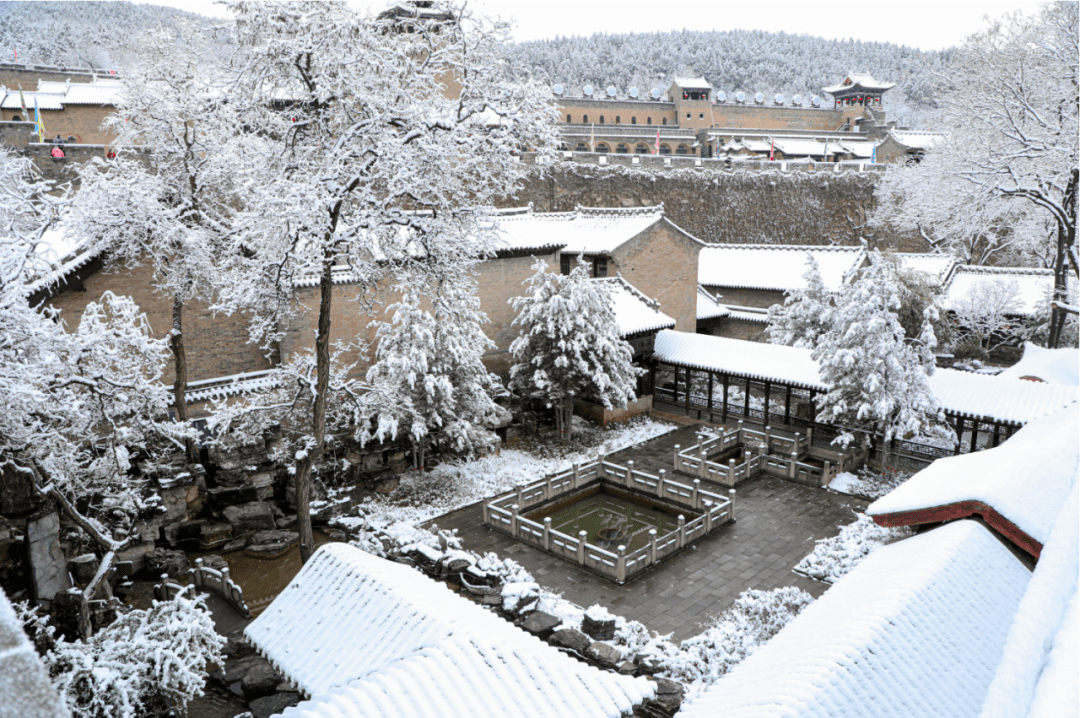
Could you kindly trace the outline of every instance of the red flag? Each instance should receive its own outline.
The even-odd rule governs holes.
[[[774,138],[770,138],[771,143],[770,148],[769,160],[774,162],[775,158],[774,153],[775,146],[775,142]]]
[[[655,143],[655,150],[654,154],[658,154],[660,147],[660,132],[658,127],[657,131]]]

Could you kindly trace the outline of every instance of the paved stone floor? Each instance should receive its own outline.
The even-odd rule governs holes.
[[[493,552],[520,562],[542,586],[562,593],[563,597],[583,607],[598,603],[627,618],[639,620],[649,628],[681,640],[699,633],[701,621],[725,609],[743,590],[797,586],[819,597],[828,586],[792,573],[792,569],[813,547],[815,540],[836,535],[839,526],[854,521],[854,512],[863,510],[868,502],[771,477],[759,477],[738,486],[735,511],[737,520],[621,586],[570,563],[484,527],[479,503],[437,518],[433,523],[444,529],[457,529],[467,549],[477,552]],[[633,459],[636,468],[655,475],[661,467],[671,474],[673,445],[689,446],[696,443],[696,426],[686,426],[663,436],[608,457],[619,464]]]

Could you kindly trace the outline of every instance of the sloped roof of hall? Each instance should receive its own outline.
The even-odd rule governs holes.
[[[887,90],[895,87],[896,83],[884,82],[877,81],[870,73],[863,73],[849,72],[845,79],[848,83],[842,82],[839,84],[822,88],[823,91],[831,94],[856,87],[871,90]]]
[[[702,249],[699,260],[699,280],[700,285],[783,291],[805,288],[806,259],[809,253],[817,261],[825,288],[830,291],[838,291],[852,272],[861,266],[866,255],[864,248],[808,245],[716,244]]]
[[[677,76],[673,78],[673,83],[679,87],[685,89],[712,89],[712,85],[702,76],[694,77],[679,77]]]
[[[575,211],[537,213],[530,210],[513,210],[502,213],[498,220],[502,245],[511,250],[532,249],[562,245],[564,252],[586,254],[609,254],[623,244],[655,224],[665,219],[663,204],[657,206],[632,208],[591,208],[577,207]]]
[[[651,299],[620,276],[593,280],[602,283],[609,288],[612,307],[621,336],[672,328],[676,325],[676,320],[662,312],[658,301]]]

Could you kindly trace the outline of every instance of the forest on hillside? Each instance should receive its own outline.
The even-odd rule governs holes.
[[[910,126],[928,126],[937,108],[934,96],[935,74],[945,72],[952,50],[929,52],[895,44],[852,40],[837,41],[803,35],[751,30],[684,31],[637,34],[596,34],[586,37],[563,37],[518,43],[508,48],[509,63],[519,73],[530,73],[548,82],[564,84],[570,94],[578,94],[585,83],[601,89],[613,84],[622,97],[630,87],[638,87],[644,97],[653,86],[665,90],[674,75],[704,76],[717,90],[786,95],[822,96],[821,87],[839,82],[849,71],[868,72],[878,80],[896,82],[897,87],[884,95],[888,118]]]

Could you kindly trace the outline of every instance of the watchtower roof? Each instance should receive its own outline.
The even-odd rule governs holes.
[[[712,89],[711,84],[703,77],[690,78],[684,77],[675,77],[673,80],[673,84],[681,89]]]
[[[860,90],[878,91],[882,92],[895,87],[896,83],[881,82],[876,80],[868,73],[861,73],[849,72],[845,79],[840,84],[823,88],[823,91],[830,94],[845,93],[849,91]]]

